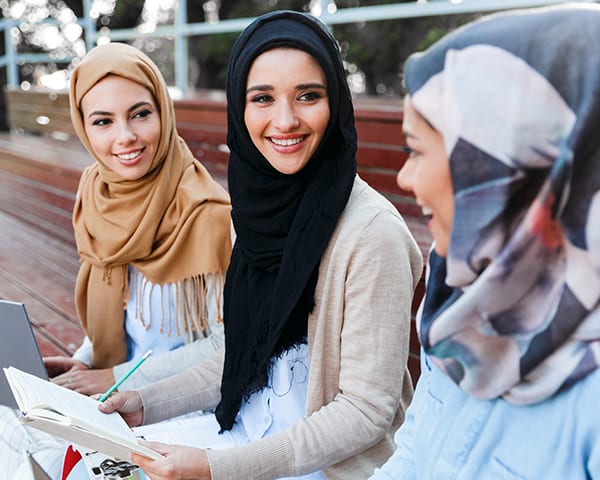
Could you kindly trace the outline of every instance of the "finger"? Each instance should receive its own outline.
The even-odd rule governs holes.
[[[62,369],[64,370],[70,366],[69,357],[54,356],[52,357],[44,357],[44,363],[47,368]]]
[[[142,445],[151,449],[161,454],[161,455],[165,455],[169,453],[170,451],[170,445],[159,442],[153,441],[148,441],[140,439],[139,438],[138,443],[138,444]]]
[[[147,457],[132,452],[130,455],[130,461],[135,464],[139,466],[144,473],[148,474],[153,473],[157,473],[153,471],[156,469],[155,463],[156,461]]]
[[[118,410],[110,403],[109,404],[108,399],[103,402],[99,402],[98,409],[104,413],[111,413]]]
[[[63,386],[67,386],[68,383],[73,383],[73,380],[71,376],[67,373],[63,373],[59,375],[58,375],[51,379],[52,382],[58,385]]]

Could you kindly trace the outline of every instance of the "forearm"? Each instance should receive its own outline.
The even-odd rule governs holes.
[[[144,424],[153,423],[197,410],[207,410],[215,408],[220,399],[220,383],[222,374],[224,349],[220,349],[212,356],[172,376],[137,389],[141,397],[144,410]]]
[[[266,480],[297,475],[294,460],[294,452],[290,441],[285,432],[280,432],[265,438],[237,447],[226,449],[211,449],[206,451],[211,472],[211,480],[245,480],[249,478],[256,480]]]
[[[81,362],[91,367],[92,357],[92,344],[88,337],[85,336],[80,347],[76,350],[72,356],[72,358]]]
[[[223,347],[223,341],[222,332],[218,331],[216,333],[207,337],[200,338],[190,343],[173,350],[157,354],[150,356],[138,370],[124,382],[120,388],[122,390],[129,390],[136,389],[171,376],[212,356],[218,350]],[[123,377],[137,361],[137,359],[123,363],[113,367],[113,374],[116,379]]]
[[[416,471],[414,449],[415,412],[425,399],[426,381],[424,372],[419,380],[411,405],[407,410],[405,419],[403,423],[396,433],[394,439],[396,448],[391,456],[382,467],[376,470],[370,480],[394,480],[398,478],[409,480],[416,479]]]

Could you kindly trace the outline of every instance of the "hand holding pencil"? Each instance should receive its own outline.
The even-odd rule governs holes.
[[[153,350],[148,350],[133,366],[123,377],[116,381],[116,383],[111,387],[99,398],[99,402],[103,402],[113,393],[118,389],[120,385],[132,375],[143,363],[151,354]]]
[[[142,400],[137,390],[127,390],[120,392],[116,392],[112,394],[104,401],[99,403],[98,407],[101,412],[109,414],[109,413],[116,412],[120,414],[121,416],[130,427],[138,426],[142,424],[144,416]]]

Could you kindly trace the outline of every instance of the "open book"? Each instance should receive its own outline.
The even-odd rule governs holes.
[[[33,427],[112,457],[128,460],[130,452],[135,452],[150,458],[157,459],[162,458],[160,454],[137,443],[137,437],[118,413],[104,414],[98,410],[98,401],[92,398],[62,387],[22,371],[14,367],[9,367],[3,369],[18,406],[21,412],[20,420]]]

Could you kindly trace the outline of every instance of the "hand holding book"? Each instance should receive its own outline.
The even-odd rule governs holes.
[[[98,401],[29,374],[13,367],[3,369],[14,396],[21,412],[21,420],[30,426],[116,458],[129,459],[129,453],[134,452],[152,459],[162,458],[160,454],[138,443],[135,435],[118,413],[106,414],[98,410]]]

